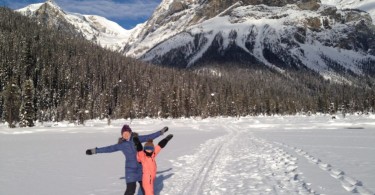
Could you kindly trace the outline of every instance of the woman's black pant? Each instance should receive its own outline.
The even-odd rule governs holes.
[[[136,190],[136,182],[129,182],[131,183],[127,183],[126,191],[125,191],[124,195],[134,195]],[[138,181],[140,185],[140,189],[144,195],[144,190],[142,185],[142,181]]]

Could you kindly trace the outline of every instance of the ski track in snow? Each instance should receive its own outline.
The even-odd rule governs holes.
[[[276,142],[274,143],[278,145],[289,149],[294,151],[301,157],[303,157],[307,159],[310,163],[315,164],[316,164],[317,168],[319,168],[326,172],[331,176],[341,183],[341,185],[346,191],[354,193],[357,193],[361,195],[374,195],[374,192],[373,192],[366,188],[362,182],[358,180],[353,177],[348,175],[343,171],[335,167],[330,164],[323,162],[318,158],[315,157],[311,155],[307,152],[299,148],[294,147],[283,143]]]
[[[171,161],[174,166],[175,174],[166,183],[162,193],[171,195],[176,194],[187,194],[191,195],[206,194],[249,194],[281,194],[289,195],[310,194],[319,194],[310,187],[298,169],[297,158],[291,155],[281,148],[274,146],[263,139],[258,138],[245,129],[241,129],[234,125],[229,126],[221,124],[229,134],[215,139],[212,139],[203,144],[195,154],[182,156],[176,161]]]

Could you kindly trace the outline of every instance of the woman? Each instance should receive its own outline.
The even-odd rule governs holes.
[[[110,153],[118,151],[122,151],[126,159],[125,164],[125,176],[127,187],[124,195],[134,195],[136,190],[136,182],[138,181],[143,192],[142,181],[142,165],[137,162],[137,151],[135,147],[135,144],[133,140],[134,137],[138,137],[140,142],[145,142],[151,139],[154,139],[158,137],[168,131],[168,127],[165,127],[161,130],[151,134],[147,135],[139,136],[135,133],[133,133],[130,127],[125,124],[122,128],[121,132],[121,136],[122,136],[119,140],[118,144],[112,145],[106,147],[96,148],[86,150],[86,155],[90,155],[98,153]]]

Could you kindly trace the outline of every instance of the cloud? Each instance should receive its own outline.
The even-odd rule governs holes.
[[[83,1],[75,0],[55,0],[60,7],[65,10],[71,12],[86,14],[99,15],[108,18],[114,18],[121,19],[125,18],[132,19],[146,18],[150,16],[158,5],[160,4],[160,0],[137,0],[116,2],[112,0],[81,0]]]

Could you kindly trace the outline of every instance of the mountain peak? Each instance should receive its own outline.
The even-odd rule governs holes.
[[[47,4],[54,8],[55,8],[62,11],[62,10],[58,4],[53,0],[48,0],[43,4]]]
[[[53,0],[47,0],[46,3],[50,3],[56,5],[57,5],[55,1]]]
[[[62,11],[60,12],[64,12],[57,3],[53,0],[48,0],[42,5],[56,10]]]
[[[16,10],[18,12],[22,13],[23,15],[30,16],[35,15],[33,14],[39,10],[40,11],[44,10],[42,11],[44,12],[51,9],[51,10],[55,11],[58,10],[58,12],[63,12],[63,11],[59,6],[54,0],[48,0],[43,3],[41,3],[31,4],[23,8]]]
[[[103,17],[94,15],[84,15],[77,13],[72,13],[66,12],[53,0],[48,0],[43,3],[33,4],[21,9],[15,10],[28,17],[36,18],[40,23],[53,28],[66,32],[75,36],[80,36],[97,43],[103,47],[118,51],[122,49],[129,36],[132,31],[124,29],[118,24]]]

